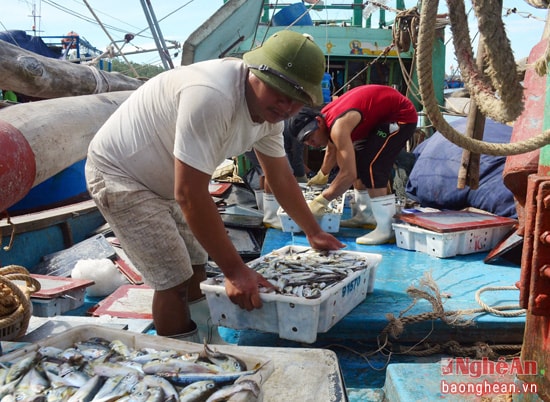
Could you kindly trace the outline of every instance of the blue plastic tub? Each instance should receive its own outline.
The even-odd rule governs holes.
[[[312,19],[310,17],[306,7],[302,2],[292,4],[283,8],[274,15],[272,19],[272,25],[277,26],[300,25],[300,26],[313,25]]]

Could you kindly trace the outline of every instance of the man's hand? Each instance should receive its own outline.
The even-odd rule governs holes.
[[[309,180],[308,179],[307,186],[323,186],[327,184],[328,182],[329,175],[324,175],[322,171],[323,170],[319,170],[316,175]]]
[[[320,194],[308,203],[308,205],[313,215],[318,216],[324,215],[329,209],[328,204],[329,206],[329,201]]]
[[[262,302],[259,293],[259,287],[274,288],[274,285],[267,281],[263,276],[252,269],[247,267],[245,270],[239,270],[238,277],[230,279],[226,277],[225,286],[227,295],[233,303],[239,305],[240,308],[250,311],[256,308],[262,308]]]

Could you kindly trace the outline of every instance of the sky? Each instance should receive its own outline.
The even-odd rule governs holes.
[[[97,48],[104,51],[112,40],[122,47],[125,33],[139,34],[129,43],[143,49],[154,49],[154,41],[146,19],[141,0],[0,0],[0,31],[15,29],[24,30],[28,33],[44,36],[61,36],[73,30]],[[183,44],[188,36],[213,14],[223,4],[223,0],[149,0],[156,18],[159,22],[162,34],[167,42],[173,40]],[[516,60],[527,57],[532,47],[541,40],[547,16],[547,10],[536,9],[523,0],[504,0],[503,20]],[[445,38],[447,43],[446,72],[451,73],[457,66],[450,30],[447,27]],[[158,64],[161,60],[158,52],[154,51],[139,55],[128,56],[129,60],[139,63]],[[470,35],[474,40],[477,30],[477,22],[471,17]],[[174,65],[180,65],[181,53],[171,50]],[[326,18],[324,12],[310,11],[313,20]],[[338,4],[351,3],[351,0],[325,0],[325,4]],[[446,13],[446,3],[440,0],[439,12]],[[335,19],[348,18],[344,11],[339,11],[342,15],[334,15]],[[417,2],[405,0],[406,7],[413,7]],[[470,10],[472,2],[465,0],[466,10]],[[124,46],[124,51],[132,50],[129,44]],[[477,45],[474,41],[472,46],[475,53]],[[387,13],[386,19],[392,20],[391,14]],[[288,4],[295,1],[286,0]],[[386,3],[391,6],[393,1]],[[512,8],[517,12],[511,13]]]

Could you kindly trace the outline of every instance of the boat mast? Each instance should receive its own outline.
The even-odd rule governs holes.
[[[166,70],[174,68],[173,62],[169,56],[169,53],[164,39],[162,33],[151,4],[150,0],[141,0],[141,2],[144,12],[146,18],[152,34],[162,62],[164,67]]]
[[[32,8],[32,12],[31,16],[33,19],[32,31],[35,37],[36,35],[37,37],[37,32],[40,32],[40,26],[38,30],[36,28],[37,19],[40,20],[40,15],[37,16],[36,11],[36,5],[35,1],[33,1]]]

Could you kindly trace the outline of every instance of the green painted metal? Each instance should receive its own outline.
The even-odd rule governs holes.
[[[550,145],[545,145],[541,150],[539,160],[539,174],[550,175]],[[547,75],[546,86],[545,111],[543,118],[543,130],[547,130],[550,129],[550,75]]]
[[[350,24],[337,24],[333,21],[314,21],[314,26],[292,26],[292,30],[311,35],[327,56],[327,70],[333,77],[333,93],[342,94],[358,72],[364,69],[382,54],[393,42],[392,29],[387,29],[388,23],[385,19],[385,9],[379,10],[379,28],[370,28],[370,19],[364,20],[362,13],[364,7],[361,0],[353,0],[353,2],[345,4],[313,6],[313,10],[352,10]],[[365,70],[352,85],[376,83],[394,86],[400,90],[405,90],[407,86],[400,65],[399,58],[412,74],[413,82],[408,93],[418,110],[422,109],[419,94],[413,90],[418,87],[415,68],[411,68],[414,61],[414,50],[412,46],[408,51],[398,54],[395,48],[373,65]],[[289,5],[289,3],[275,3],[264,0],[264,9],[261,20],[254,38],[247,38],[233,50],[233,56],[239,57],[248,50],[260,44],[262,40],[276,32],[288,28],[279,26],[275,27],[270,26],[269,21],[275,10]],[[440,105],[444,105],[445,51],[444,31],[442,28],[436,35],[433,52],[433,78],[437,100]],[[401,10],[406,8],[403,0],[396,0],[395,8]]]
[[[313,25],[307,26],[292,25],[291,30],[311,35],[325,53],[327,62],[327,72],[331,74],[333,83],[333,94],[339,95],[343,93],[352,79],[359,73],[357,84],[365,84],[374,83],[393,86],[407,94],[419,111],[421,107],[419,94],[415,92],[418,87],[414,63],[415,52],[412,45],[407,51],[399,53],[392,45],[393,41],[392,28],[370,28],[367,20],[362,17],[363,5],[361,0],[349,0],[347,4],[313,6],[313,10],[348,10],[350,16],[346,23],[337,23],[332,20],[314,20]],[[270,19],[277,9],[287,6],[293,2],[279,3],[267,0],[260,2],[244,2],[236,12],[246,8],[248,14],[258,16],[248,19],[228,17],[217,26],[213,17],[191,36],[184,45],[185,64],[223,56],[240,58],[246,52],[259,45],[268,37],[280,30],[290,29],[286,26],[271,26]],[[440,29],[436,35],[432,58],[434,90],[439,104],[444,105],[445,53],[444,29]],[[407,84],[399,62],[402,62],[413,79],[412,85]],[[380,26],[387,26],[385,19],[385,10],[380,10]],[[395,0],[396,9],[405,9],[404,0]],[[381,57],[387,48],[389,53]]]

